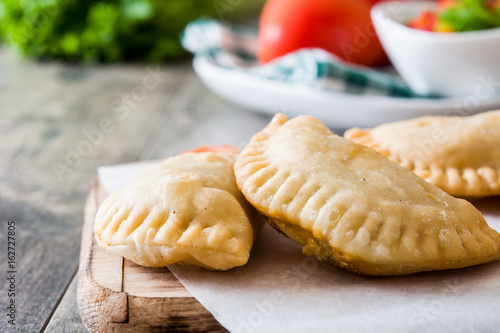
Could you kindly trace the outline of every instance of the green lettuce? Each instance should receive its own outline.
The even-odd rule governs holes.
[[[439,15],[439,19],[440,23],[444,24],[451,28],[451,30],[456,32],[480,30],[500,27],[500,1],[496,0],[459,0],[450,3]]]
[[[30,0],[0,0],[0,39],[2,43],[16,50],[25,57],[41,59],[59,59],[69,61],[96,62],[109,62],[127,60],[157,62],[182,56],[185,52],[179,42],[179,34],[188,22],[202,16],[208,15],[221,19],[236,12],[248,9],[243,0]]]

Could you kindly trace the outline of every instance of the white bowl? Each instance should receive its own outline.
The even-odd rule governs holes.
[[[434,94],[451,97],[470,96],[472,105],[477,99],[482,100],[500,94],[500,28],[469,32],[449,33],[441,33],[431,32],[410,28],[404,25],[411,19],[419,15],[422,10],[434,8],[436,2],[408,2],[389,1],[379,3],[372,8],[371,15],[377,33],[383,46],[397,71],[415,92],[422,94]]]

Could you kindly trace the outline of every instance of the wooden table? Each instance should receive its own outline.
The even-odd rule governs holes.
[[[96,167],[140,160],[161,159],[200,145],[231,144],[242,147],[251,135],[267,125],[269,117],[249,112],[224,101],[207,90],[194,73],[188,60],[159,66],[138,64],[85,67],[65,64],[28,62],[21,60],[4,50],[0,50],[0,214],[2,225],[0,232],[0,265],[2,272],[0,304],[1,312],[0,331],[25,332],[86,332],[78,313],[76,299],[77,274],[84,203],[91,180],[96,176]],[[8,268],[8,225],[14,225],[15,251],[14,267]],[[11,299],[16,300],[15,327],[9,324],[6,309]],[[15,297],[7,296],[12,285],[6,280],[11,274],[15,275]]]

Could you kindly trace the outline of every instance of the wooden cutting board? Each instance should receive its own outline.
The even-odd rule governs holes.
[[[118,255],[100,248],[93,237],[93,228],[94,218],[100,204],[108,195],[97,178],[92,182],[85,206],[82,236],[77,296],[79,312],[83,322],[90,332],[227,332],[203,306],[192,296],[166,267],[160,268],[151,268],[139,266],[128,260]]]

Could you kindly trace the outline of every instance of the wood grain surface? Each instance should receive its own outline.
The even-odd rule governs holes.
[[[83,226],[78,279],[78,290],[77,294],[79,311],[84,324],[92,332],[158,332],[162,331],[175,332],[222,332],[226,331],[202,305],[190,294],[166,267],[158,268],[141,267],[118,255],[103,249],[97,245],[93,232],[93,222],[100,203],[106,198],[107,194],[96,177],[92,183],[85,207],[84,228]]]
[[[3,224],[0,230],[0,248],[7,249],[7,221],[16,221],[16,261],[18,276],[16,283],[17,314],[15,327],[8,325],[6,315],[0,321],[0,332],[87,332],[78,314],[76,295],[78,267],[84,204],[97,167],[149,159],[162,159],[201,145],[233,144],[241,147],[251,135],[264,127],[270,121],[268,117],[246,111],[226,102],[207,90],[193,71],[189,59],[159,66],[142,64],[81,66],[69,64],[24,61],[0,48],[0,216]],[[157,87],[136,101],[130,99],[134,90],[142,85],[149,66],[163,74]],[[1,252],[2,282],[5,278],[6,252]],[[94,133],[109,120],[112,121],[100,137]],[[67,167],[59,176],[54,168],[57,162]],[[7,295],[8,283],[1,282],[0,295]],[[0,296],[0,308],[6,308],[9,298]],[[90,146],[85,143],[93,132],[95,141]],[[136,288],[133,281],[125,281],[125,287]],[[125,105],[124,97],[128,99],[129,109],[116,109]],[[72,152],[79,149],[82,153],[76,159]],[[136,305],[131,301],[130,308]]]

